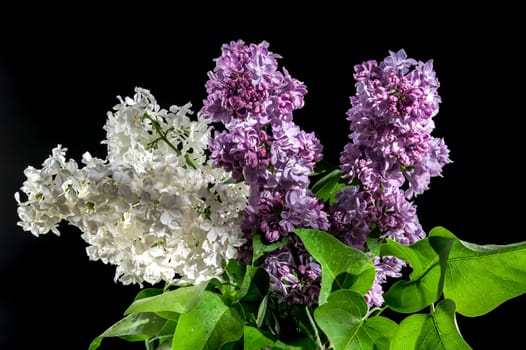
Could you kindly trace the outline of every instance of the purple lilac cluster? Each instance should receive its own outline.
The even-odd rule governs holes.
[[[303,106],[307,88],[287,72],[277,70],[279,56],[269,51],[267,42],[247,45],[240,40],[225,44],[206,85],[208,94],[202,109],[203,115],[224,125],[224,130],[215,133],[209,144],[213,165],[231,171],[233,178],[246,181],[250,188],[249,204],[244,211],[241,226],[248,243],[240,249],[240,258],[245,264],[252,260],[252,240],[259,236],[267,243],[277,242],[287,235],[289,243],[265,256],[262,266],[269,272],[272,288],[280,300],[300,304],[311,304],[317,301],[321,276],[320,266],[314,262],[299,240],[290,232],[295,228],[311,228],[328,231],[350,246],[367,252],[367,238],[374,235],[409,245],[423,238],[425,234],[419,222],[412,199],[426,190],[432,177],[441,175],[442,166],[450,162],[448,150],[443,140],[430,136],[434,126],[432,118],[437,114],[440,100],[437,90],[439,86],[431,61],[424,63],[408,58],[403,50],[392,53],[380,63],[372,60],[355,66],[356,95],[351,97],[351,109],[347,112],[351,127],[350,142],[345,146],[340,158],[343,176],[352,185],[336,194],[336,202],[324,212],[324,204],[309,191],[309,176],[322,156],[322,146],[313,133],[306,133],[293,123],[292,113]],[[393,257],[372,257],[377,273],[373,287],[365,297],[370,305],[383,305],[382,285],[390,277],[400,277],[404,262]]]
[[[371,60],[355,66],[356,94],[350,98],[351,107],[347,114],[351,129],[350,141],[345,147],[340,157],[341,168],[347,181],[357,186],[345,189],[338,194],[338,202],[330,208],[331,232],[348,245],[365,250],[367,235],[376,234],[380,237],[387,237],[406,245],[414,243],[425,236],[416,213],[416,205],[410,200],[427,190],[431,177],[441,176],[442,166],[451,162],[448,149],[443,140],[430,136],[434,126],[433,118],[438,112],[440,100],[437,90],[439,86],[431,59],[425,63],[408,58],[404,50],[392,52],[381,63]],[[389,277],[398,277],[405,262],[389,257],[374,260],[377,269],[376,284],[367,296],[370,304],[379,305],[383,303],[381,284]]]
[[[206,87],[208,94],[201,111],[205,117],[224,125],[224,130],[214,134],[209,143],[213,165],[232,172],[233,178],[246,181],[250,188],[249,203],[245,210],[241,225],[248,242],[240,251],[240,258],[244,263],[252,260],[252,239],[259,233],[267,243],[279,241],[283,236],[292,236],[291,230],[302,227],[324,230],[329,228],[328,216],[324,209],[324,203],[315,197],[309,189],[309,176],[313,171],[315,164],[322,159],[322,146],[314,134],[303,131],[292,120],[293,111],[302,107],[307,89],[303,83],[291,77],[287,70],[278,71],[278,60],[280,56],[269,51],[267,42],[247,45],[241,40],[222,45],[222,55],[215,60],[216,68],[210,72]],[[301,246],[300,241],[291,237],[289,244],[267,255],[262,265],[272,277],[272,288],[279,297],[295,303],[312,303],[317,299],[320,277],[320,267]]]

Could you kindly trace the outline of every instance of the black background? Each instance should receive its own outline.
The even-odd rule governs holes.
[[[13,196],[24,180],[23,170],[27,165],[39,166],[57,143],[69,148],[68,156],[79,160],[85,150],[103,158],[106,150],[100,143],[105,137],[102,127],[108,111],[117,103],[116,95],[131,96],[135,85],[150,89],[163,107],[192,102],[196,111],[206,94],[204,84],[222,43],[243,38],[248,44],[268,40],[272,51],[282,55],[281,64],[296,78],[305,82],[309,91],[304,108],[295,114],[295,121],[308,131],[315,131],[324,145],[325,159],[336,161],[347,139],[348,129],[345,113],[349,107],[348,97],[354,93],[353,65],[368,59],[382,60],[390,50],[405,49],[409,56],[421,60],[433,59],[441,87],[439,91],[443,101],[436,122],[435,136],[444,137],[454,162],[444,168],[443,177],[433,179],[430,190],[417,199],[420,220],[426,230],[438,225],[444,226],[464,240],[480,244],[506,244],[524,240],[524,138],[523,134],[525,69],[521,50],[524,43],[522,23],[514,19],[515,9],[478,8],[462,12],[458,9],[422,9],[416,6],[409,12],[379,14],[377,9],[312,9],[311,15],[255,4],[263,8],[244,12],[235,7],[222,14],[213,10],[206,16],[182,10],[144,7],[131,8],[132,14],[80,9],[51,17],[14,11],[12,20],[0,28],[0,275],[0,349],[87,349],[91,340],[119,318],[138,290],[138,286],[123,286],[113,282],[114,267],[89,261],[77,230],[63,225],[61,237],[50,234],[37,238],[17,226],[16,204]],[[526,298],[519,297],[478,318],[457,317],[459,328],[473,349],[486,349],[495,341],[505,348],[517,343],[521,337],[514,330],[515,317],[526,314]],[[100,349],[144,349],[143,345],[105,339]]]

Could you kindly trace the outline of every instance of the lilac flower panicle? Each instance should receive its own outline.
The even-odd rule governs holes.
[[[203,115],[213,121],[223,123],[225,130],[214,134],[209,144],[213,166],[231,171],[235,179],[244,180],[250,188],[248,204],[244,211],[241,226],[247,240],[246,244],[239,248],[240,261],[251,261],[251,239],[258,233],[269,243],[278,241],[296,228],[329,229],[329,220],[323,204],[309,189],[310,177],[316,163],[322,159],[322,146],[314,134],[303,131],[292,120],[293,111],[303,107],[307,90],[304,84],[291,76],[285,68],[279,72],[277,60],[281,57],[269,51],[267,42],[246,45],[242,40],[223,45],[221,56],[215,60],[216,66],[210,74],[206,85],[208,94],[202,109]],[[293,242],[295,249],[284,248],[283,252],[269,258],[265,268],[277,282],[273,284],[276,292],[289,302],[297,303],[312,302],[320,281],[312,278],[314,272],[301,266],[301,271],[286,259],[298,259],[296,248],[302,243],[298,240]],[[304,275],[313,280],[307,285],[300,283]],[[284,280],[289,287],[285,288],[280,285]],[[302,255],[309,256],[304,249]]]
[[[437,114],[441,100],[437,90],[440,85],[436,77],[431,59],[425,63],[408,57],[404,50],[392,51],[381,63],[371,60],[355,65],[356,94],[350,98],[351,107],[347,113],[351,131],[350,141],[344,148],[340,156],[340,166],[348,182],[358,184],[354,187],[340,192],[337,203],[330,208],[331,232],[346,244],[363,250],[367,237],[374,228],[382,238],[390,238],[407,246],[425,237],[425,233],[420,225],[414,204],[411,200],[428,189],[432,177],[441,175],[442,167],[451,162],[448,149],[443,140],[432,136],[434,125],[433,117]],[[383,277],[377,277],[375,285],[367,296],[369,304],[380,305],[383,301],[381,284],[385,282]],[[391,271],[398,271],[404,262],[396,260]],[[377,261],[377,275],[381,276],[382,262]]]
[[[371,60],[355,66],[356,88],[357,94],[351,98],[351,108],[347,113],[351,126],[351,145],[346,146],[340,157],[342,169],[347,177],[351,180],[362,174],[376,174],[375,178],[380,180],[383,186],[390,183],[398,188],[404,184],[410,188],[407,192],[409,198],[414,195],[421,194],[427,187],[431,177],[423,174],[426,169],[432,170],[433,176],[440,174],[440,169],[450,161],[447,148],[444,143],[431,136],[434,125],[431,117],[437,114],[440,98],[437,92],[439,83],[432,68],[432,60],[425,63],[408,58],[403,49],[396,52],[390,51],[390,55],[379,64]],[[367,179],[362,176],[361,181],[368,185]]]
[[[247,206],[249,189],[246,184],[227,182],[230,174],[221,169],[212,168],[205,151],[211,130],[210,122],[199,115],[191,119],[191,104],[162,109],[150,91],[137,86],[133,97],[118,97],[119,103],[108,113],[105,125],[106,137],[102,142],[108,146],[105,158],[96,158],[84,152],[81,166],[75,160],[66,158],[66,149],[58,145],[43,163],[41,170],[30,166],[23,172],[28,176],[21,189],[24,198],[16,194],[21,226],[36,235],[52,232],[59,234],[59,223],[66,222],[81,230],[81,238],[87,243],[86,252],[90,260],[99,260],[116,266],[114,279],[126,285],[147,283],[153,285],[162,282],[172,285],[200,284],[215,278],[221,280],[224,272],[224,261],[236,258],[238,249],[246,242],[239,223],[239,213]]]

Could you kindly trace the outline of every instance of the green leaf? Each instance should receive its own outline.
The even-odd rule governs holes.
[[[308,338],[300,338],[298,339],[294,339],[294,340],[287,343],[282,342],[278,340],[272,350],[317,350],[315,343],[312,340]]]
[[[231,342],[224,345],[219,349],[221,350],[244,350],[243,347],[243,345],[241,341],[237,341],[235,342]]]
[[[206,286],[205,284],[200,284],[202,285],[181,287],[172,291],[168,291],[158,295],[137,300],[132,303],[125,312],[125,315],[140,312],[164,312],[166,311],[180,313],[185,313],[190,311],[198,304]]]
[[[444,296],[455,301],[457,312],[465,316],[473,317],[486,314],[508,300],[526,293],[526,242],[504,245],[479,245],[462,241],[457,238],[444,227],[436,227],[430,231],[430,237],[444,237],[453,239],[453,244],[450,251],[444,288]]]
[[[278,340],[274,340],[273,337],[254,327],[249,326],[245,326],[243,338],[244,350],[316,350],[315,342],[307,338],[299,338],[287,343]]]
[[[232,284],[233,286],[237,286],[243,281],[245,274],[246,270],[246,266],[241,264],[235,259],[230,259],[227,263],[224,270],[225,280],[229,281],[229,284]]]
[[[256,322],[256,326],[261,327],[262,326],[266,316],[268,307],[268,295],[265,295],[260,304],[258,308]]]
[[[330,295],[326,303],[315,309],[314,313],[314,317],[317,323],[327,336],[336,350],[342,350],[351,348],[355,340],[355,336],[363,321],[368,309],[367,304],[363,296],[355,292],[348,290],[338,290]]]
[[[346,183],[341,181],[341,177],[342,171],[338,169],[335,169],[328,174],[324,176],[315,183],[312,187],[312,191],[316,196],[324,201],[329,201],[330,204],[336,202],[335,195],[342,189],[351,186]]]
[[[153,350],[171,350],[171,341],[164,341],[158,346],[154,348],[151,349]],[[150,350],[148,347],[146,350]],[[169,338],[168,340],[170,340]]]
[[[444,286],[445,277],[447,272],[447,268],[450,251],[453,244],[453,239],[446,237],[432,236],[428,237],[430,244],[439,257],[440,275],[438,290],[441,294],[442,293]]]
[[[380,241],[384,241],[381,239],[376,235],[376,230],[373,230],[367,237],[366,241],[367,249],[370,252],[371,256],[380,256],[380,249],[381,245]]]
[[[230,305],[234,303],[242,302],[244,306],[251,306],[256,307],[268,292],[270,284],[270,279],[267,272],[263,269],[252,265],[244,265],[240,264],[236,261],[230,261],[225,270],[225,278],[226,282],[220,282],[216,280],[212,280],[209,285],[208,290],[222,295],[225,304]]]
[[[355,281],[355,277],[347,272],[343,272],[338,275],[333,281],[331,290],[334,291],[340,289],[351,289],[351,288]]]
[[[220,349],[222,345],[238,340],[243,336],[244,321],[235,309],[225,305],[219,295],[208,291],[205,291],[198,305],[189,312],[181,315],[178,322],[173,339],[172,350],[182,350],[190,349],[194,350],[209,349]]]
[[[264,269],[250,265],[247,265],[245,274],[242,282],[240,287],[235,296],[235,301],[238,301],[242,300],[246,302],[258,302],[264,298],[267,293],[269,289],[270,283],[270,279],[267,272]]]
[[[149,339],[145,342],[146,350],[171,350],[171,346],[174,332],[178,322],[169,320],[165,324],[156,336]]]
[[[404,319],[400,324],[391,344],[391,350],[405,350],[409,349],[430,350],[462,350],[471,348],[464,340],[459,332],[456,322],[455,315],[455,304],[452,300],[446,299],[439,303],[435,311],[428,315],[424,314],[414,314]]]
[[[448,254],[450,250],[452,242],[451,238],[437,237],[428,237],[408,246],[399,243],[389,239],[381,247],[380,251],[382,256],[395,256],[411,264],[412,270],[409,276],[409,280],[403,280],[395,282],[388,291],[384,293],[385,303],[392,309],[401,313],[410,313],[419,311],[437,301],[442,294],[442,287],[444,279]]]
[[[369,291],[373,283],[375,275],[375,269],[369,257],[364,253],[354,248],[347,246],[331,235],[323,231],[308,229],[297,229],[293,231],[300,237],[306,248],[316,261],[320,263],[322,271],[322,275],[321,288],[319,298],[319,305],[324,304],[333,289],[333,284],[336,279],[343,274],[345,282],[349,284],[344,286],[362,295]],[[350,276],[355,281],[349,282]],[[336,286],[342,289],[342,286]]]
[[[275,250],[286,245],[288,241],[288,237],[282,237],[279,241],[271,243],[264,242],[261,235],[258,234],[254,236],[252,241],[253,249],[253,255],[252,262],[254,265],[256,261],[267,253]]]
[[[388,350],[392,338],[396,332],[397,326],[395,322],[384,317],[377,316],[366,319],[368,308],[367,304],[363,296],[355,292],[348,290],[339,290],[329,295],[328,302],[318,307],[314,312],[315,320],[333,345],[335,350],[362,349]]]
[[[180,313],[173,312],[167,311],[158,311],[154,313],[167,320],[176,321],[179,319]]]
[[[163,293],[163,289],[159,288],[144,288],[139,291],[134,300],[137,300],[155,296]]]
[[[374,316],[366,319],[358,334],[361,344],[373,344],[372,350],[389,350],[391,345],[392,340],[395,336],[398,327],[397,323],[390,319],[382,316]]]
[[[257,350],[272,349],[275,343],[275,341],[258,329],[250,326],[245,326],[244,329],[243,339],[244,345],[244,350]]]
[[[131,341],[144,341],[158,335],[166,323],[166,320],[152,313],[134,313],[136,314],[128,315],[114,324],[92,341],[89,347],[89,350],[94,350],[98,348],[104,338],[111,337],[119,337]]]
[[[168,320],[160,331],[158,335],[160,337],[164,337],[168,336],[172,337],[177,325],[177,321],[172,320]]]

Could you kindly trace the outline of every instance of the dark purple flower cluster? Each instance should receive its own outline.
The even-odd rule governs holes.
[[[318,161],[322,159],[322,146],[314,134],[303,131],[292,121],[293,110],[303,107],[306,88],[304,84],[290,76],[286,70],[279,71],[277,60],[281,57],[269,51],[267,42],[247,45],[241,40],[222,45],[222,55],[216,59],[215,71],[209,72],[209,79],[206,85],[208,94],[201,112],[207,117],[224,125],[224,131],[215,133],[209,144],[213,165],[231,171],[234,178],[244,180],[250,187],[249,204],[245,210],[241,225],[248,242],[241,250],[240,258],[246,262],[251,261],[251,240],[259,233],[267,243],[279,241],[282,237],[291,235],[291,231],[296,228],[309,228],[327,230],[329,226],[327,214],[324,210],[324,203],[313,195],[309,189],[309,177]],[[316,299],[319,288],[319,265],[313,262],[309,254],[303,249],[298,249],[299,240],[291,240],[290,245],[269,254],[262,265],[273,277],[272,288],[281,296],[292,302],[311,302]]]
[[[392,52],[380,63],[371,60],[355,66],[356,95],[351,97],[351,107],[347,114],[351,129],[350,142],[345,146],[340,158],[341,168],[348,181],[357,185],[338,194],[338,202],[331,210],[331,231],[344,242],[357,248],[364,249],[367,236],[374,230],[381,237],[387,237],[406,245],[411,244],[423,238],[425,234],[419,222],[412,198],[428,189],[431,177],[440,176],[442,167],[450,162],[448,149],[443,140],[430,135],[435,126],[432,118],[437,114],[440,100],[437,90],[439,86],[431,60],[424,63],[407,58],[405,51]],[[387,264],[383,261],[377,260],[377,283],[384,283],[387,275],[394,276],[403,266],[403,261],[390,259]],[[380,288],[376,284],[368,298],[373,304],[380,305],[383,301]],[[378,271],[390,271],[386,276]]]

